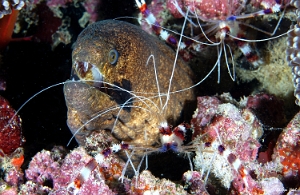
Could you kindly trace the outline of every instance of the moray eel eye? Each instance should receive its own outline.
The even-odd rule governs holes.
[[[115,65],[117,63],[119,55],[117,51],[115,49],[111,49],[108,55],[108,62],[109,60],[110,64]]]

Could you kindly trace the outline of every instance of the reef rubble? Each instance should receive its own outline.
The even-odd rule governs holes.
[[[291,104],[293,83],[298,81],[297,76],[293,79],[285,60],[287,56],[294,75],[298,70],[295,66],[298,47],[294,42],[299,43],[299,10],[297,10],[297,21],[292,13],[299,8],[299,0],[282,1],[285,6],[292,2],[295,6],[281,9],[281,13],[239,20],[246,23],[256,22],[269,30],[275,27],[280,14],[285,14],[278,33],[283,33],[291,23],[295,31],[290,31],[287,54],[281,52],[287,45],[284,37],[277,41],[267,41],[263,44],[251,44],[265,63],[255,70],[246,70],[245,66],[248,64],[238,50],[237,39],[224,40],[231,47],[238,65],[237,74],[241,82],[249,82],[258,81],[259,85],[255,86],[254,91],[265,91],[256,95],[237,89],[232,90],[234,83],[223,77],[221,84],[211,82],[203,85],[205,90],[198,89],[199,93],[203,93],[207,96],[199,96],[196,110],[189,124],[189,134],[185,139],[185,144],[181,146],[179,158],[188,159],[188,153],[193,165],[188,167],[189,171],[183,173],[180,181],[171,180],[162,175],[155,175],[152,169],[145,170],[145,163],[138,167],[130,160],[139,149],[137,145],[128,146],[117,154],[108,150],[121,142],[104,130],[93,131],[85,140],[82,146],[69,150],[62,146],[55,146],[50,149],[44,149],[35,154],[31,159],[24,163],[24,152],[20,118],[16,115],[12,126],[8,127],[16,132],[10,135],[7,131],[8,116],[12,116],[15,112],[5,100],[0,99],[0,106],[4,114],[1,113],[0,149],[0,195],[25,194],[201,194],[255,194],[276,195],[282,194],[295,195],[300,194],[299,172],[300,168],[300,128],[299,123],[300,111],[291,119],[294,112],[287,109],[286,104]],[[52,48],[70,46],[81,28],[99,19],[98,11],[99,1],[88,0],[79,2],[73,1],[27,1],[16,23],[15,33],[22,37],[34,31],[31,41],[51,44]],[[169,14],[170,9],[187,11],[181,6],[180,10],[171,3],[175,1],[153,1],[149,7],[159,24],[180,32],[182,24],[182,13]],[[187,46],[182,57],[202,71],[196,75],[207,74],[203,69],[211,69],[211,64],[218,60],[212,51],[216,47],[197,48]],[[4,7],[0,7],[0,15],[10,16],[10,12],[23,7],[24,1],[20,0],[18,4],[13,5],[14,1],[8,0],[9,11],[3,11]],[[254,12],[261,8],[259,5],[270,0],[259,1],[254,0],[238,15],[243,17],[244,11]],[[229,91],[248,96],[238,101],[228,94],[210,95],[222,91]],[[241,31],[250,39],[259,39],[262,35],[257,31],[253,37],[241,27]],[[153,32],[153,27],[143,20],[141,26],[148,32]],[[156,151],[148,154],[153,156],[166,154],[159,152],[160,144],[155,144]],[[210,24],[212,18],[207,14],[200,17],[210,20],[201,21],[205,25]],[[5,48],[12,39],[7,30],[6,35]],[[30,67],[24,65],[25,55],[21,57],[21,66]],[[126,177],[129,171],[134,172],[133,177]],[[190,35],[193,28],[189,28],[185,34]],[[161,163],[166,167],[175,165]],[[207,34],[213,39],[216,34]],[[221,67],[221,71],[227,72],[226,68]],[[254,94],[253,89],[245,89]],[[142,162],[148,162],[146,156]],[[276,54],[272,55],[273,47]],[[185,3],[194,2],[185,0]],[[224,17],[219,19],[225,21]],[[47,69],[44,63],[40,62]]]
[[[192,159],[195,166],[193,170],[183,173],[181,181],[172,181],[152,175],[150,170],[141,171],[132,178],[125,177],[124,169],[130,168],[130,161],[122,159],[116,152],[106,156],[105,150],[118,141],[103,130],[94,132],[87,138],[85,146],[81,146],[70,151],[61,146],[55,146],[51,151],[43,150],[39,152],[33,157],[25,171],[13,165],[12,157],[5,155],[0,158],[1,170],[4,175],[1,179],[0,194],[77,194],[192,194],[266,194],[279,195],[290,190],[289,194],[298,194],[295,190],[300,187],[299,181],[300,159],[300,142],[299,113],[281,130],[270,129],[261,123],[263,116],[257,116],[254,111],[267,104],[274,105],[280,110],[280,102],[273,96],[261,94],[243,98],[239,102],[235,100],[228,94],[223,94],[219,96],[208,96],[198,97],[198,105],[191,121],[192,141],[188,144],[182,146],[183,151],[190,152],[189,146],[194,145],[196,156]],[[262,138],[267,139],[266,136],[273,131],[280,131],[276,143],[266,149],[272,153],[263,156],[267,150],[260,150],[264,144]],[[129,156],[133,153],[127,149]],[[273,106],[267,106],[270,110]]]

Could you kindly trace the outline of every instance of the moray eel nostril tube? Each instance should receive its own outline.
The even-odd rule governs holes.
[[[89,81],[85,82],[67,82],[64,87],[64,93],[68,109],[68,125],[73,134],[85,124],[83,128],[76,134],[76,139],[80,144],[84,144],[85,137],[93,130],[110,130],[115,138],[136,144],[151,145],[156,144],[159,137],[159,132],[158,127],[160,123],[167,122],[172,125],[177,122],[184,122],[178,121],[186,104],[196,99],[192,90],[188,90],[176,93],[171,93],[166,109],[162,109],[165,102],[175,57],[174,51],[160,41],[145,32],[136,26],[125,22],[113,20],[107,20],[95,23],[89,26],[79,35],[73,51],[72,56],[74,74],[82,80],[95,80],[95,82]],[[189,67],[180,59],[178,59],[171,87],[172,92],[190,87],[193,83],[191,78],[193,74]]]

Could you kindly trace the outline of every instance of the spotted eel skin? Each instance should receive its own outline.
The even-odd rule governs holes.
[[[169,87],[169,82],[173,67],[175,56],[175,52],[161,41],[145,32],[136,26],[125,22],[113,20],[105,20],[90,25],[79,35],[72,53],[72,57],[74,74],[81,80],[96,80],[99,82],[67,82],[64,87],[64,93],[66,102],[68,109],[68,118],[67,123],[73,134],[80,128],[84,126],[80,131],[76,133],[76,140],[82,145],[84,145],[85,139],[92,131],[103,131],[112,132],[112,136],[120,141],[130,142],[131,144],[151,146],[158,142],[159,134],[159,125],[163,122],[167,122],[171,125],[175,125],[184,121],[181,117],[184,113],[186,107],[196,99],[192,90],[187,90],[177,93],[171,93],[168,105],[165,110],[161,110],[166,100],[166,95],[159,99],[158,94],[166,94]],[[193,74],[189,67],[182,59],[178,59],[172,81],[171,92],[187,88],[193,85],[192,80]],[[98,113],[102,113],[99,117],[95,117]],[[122,104],[126,106],[121,109]],[[149,59],[150,55],[154,57]]]

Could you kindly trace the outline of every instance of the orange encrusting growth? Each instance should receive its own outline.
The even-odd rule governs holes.
[[[15,166],[16,168],[20,168],[22,165],[24,161],[24,155],[21,155],[21,156],[13,158],[11,161],[11,164]]]
[[[274,150],[273,159],[277,159],[280,163],[282,166],[282,173],[284,177],[294,176],[299,177],[300,177],[300,127],[300,112],[295,115],[295,116],[283,131],[280,135],[277,141],[276,146]]]
[[[289,150],[286,148],[278,151],[280,156],[283,157],[281,163],[283,165],[283,169],[282,170],[283,174],[285,174],[291,171],[299,174],[300,170],[300,151],[298,147],[298,149],[294,148],[290,148],[290,150]]]
[[[18,15],[19,11],[14,9],[13,9],[11,14],[7,15],[6,15],[1,19],[0,20],[0,51],[4,50],[9,43],[12,39],[12,35],[14,30],[14,28]]]
[[[100,168],[100,172],[103,173],[104,177],[105,177],[106,181],[111,181],[116,180],[116,177],[121,175],[122,173],[122,165],[121,165],[118,163],[112,163],[109,169],[104,168],[102,167]]]
[[[131,188],[132,193],[136,195],[141,195],[145,193],[143,192],[150,190],[150,188],[151,190],[150,185],[148,184],[143,187],[145,188],[137,188],[133,186]],[[155,188],[151,189],[153,190],[155,190]]]

